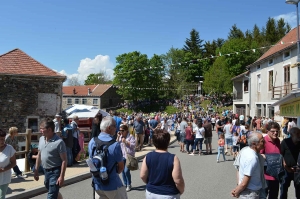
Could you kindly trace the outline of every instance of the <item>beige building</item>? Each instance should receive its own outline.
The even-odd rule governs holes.
[[[94,85],[72,86],[64,86],[63,88],[63,92],[62,109],[64,110],[68,107],[72,105],[77,104],[91,105],[103,110],[107,110],[114,109],[116,108],[118,104],[122,102],[121,96],[116,92],[117,90],[118,89],[111,84],[96,84],[98,85]]]
[[[271,105],[284,97],[293,91],[297,89],[297,72],[298,68],[294,66],[297,58],[297,33],[296,28],[288,33],[256,61],[248,66],[247,67],[248,71],[233,78],[233,111],[240,114],[255,116],[275,117],[275,120],[279,121],[282,119],[280,115],[279,106],[271,107]]]

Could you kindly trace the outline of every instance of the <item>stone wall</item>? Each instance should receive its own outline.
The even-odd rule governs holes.
[[[24,133],[28,127],[28,118],[37,118],[39,123],[41,119],[46,118],[54,118],[55,112],[60,112],[61,108],[62,86],[62,80],[57,78],[45,77],[12,76],[0,75],[0,128],[8,132],[9,127],[16,126],[19,130],[19,132]],[[52,96],[51,101],[46,101],[48,100],[43,97],[44,93],[47,96]],[[56,102],[52,101],[56,99]]]
[[[117,103],[122,103],[123,101],[120,95],[116,93],[117,89],[117,88],[110,87],[101,97],[101,109],[105,109],[109,108],[110,109],[117,106],[119,104]],[[110,102],[111,100],[111,104]]]

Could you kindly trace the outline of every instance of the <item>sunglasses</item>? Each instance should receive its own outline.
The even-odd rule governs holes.
[[[121,129],[118,131],[123,132],[126,130],[121,130]]]
[[[273,130],[271,131],[270,129],[270,132],[275,133],[275,132],[279,133],[279,130]]]

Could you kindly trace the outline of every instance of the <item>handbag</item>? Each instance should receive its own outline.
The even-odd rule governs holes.
[[[267,174],[275,178],[280,182],[281,182],[285,172],[284,173],[283,162],[283,158],[281,154],[278,154],[272,153],[270,154],[265,154],[266,159],[265,160],[267,165],[266,166],[266,171],[265,169],[266,174]]]
[[[126,149],[125,147],[126,151],[126,167],[130,170],[132,171],[137,170],[139,169],[138,165],[138,161],[137,158],[129,154],[128,153],[127,148],[125,145]]]

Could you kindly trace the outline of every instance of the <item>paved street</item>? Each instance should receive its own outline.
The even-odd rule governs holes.
[[[177,154],[181,162],[184,177],[186,185],[185,191],[181,198],[185,199],[198,198],[209,199],[218,198],[227,199],[232,198],[230,195],[230,191],[236,186],[236,171],[232,165],[233,161],[229,156],[225,156],[232,161],[223,162],[223,158],[220,158],[221,162],[219,163],[216,162],[216,146],[217,140],[214,132],[213,145],[213,155],[199,156],[191,156],[179,152],[179,147],[177,142],[170,146],[169,152]],[[65,199],[84,198],[92,198],[92,193],[91,180],[89,179],[62,188],[61,192]],[[133,189],[128,194],[128,199],[138,199],[145,198],[144,193],[145,185],[139,177],[139,171],[132,172],[132,183]],[[294,189],[292,186],[289,193],[289,198],[295,198]],[[42,199],[46,198],[46,194],[34,197],[34,199]]]

